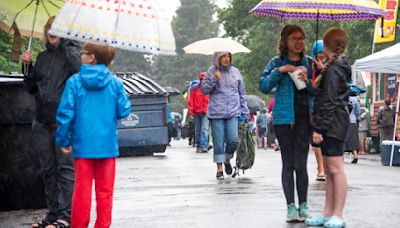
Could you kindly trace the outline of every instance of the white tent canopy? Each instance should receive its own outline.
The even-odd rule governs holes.
[[[379,73],[383,73],[400,74],[400,43],[399,43],[380,51],[355,61],[354,66],[354,71],[362,71]],[[393,131],[393,137],[392,141],[395,141],[397,125],[398,121],[398,114],[397,114],[395,118],[395,127]],[[392,166],[394,153],[394,144],[392,144],[390,159],[390,166]],[[397,104],[399,104],[400,98],[400,92],[397,92]],[[396,113],[400,113],[399,112],[399,107],[400,105],[396,105]]]
[[[399,43],[380,51],[365,57],[361,59],[356,60],[354,64],[354,68],[356,71],[360,71],[380,73],[385,73],[400,74],[400,43]]]

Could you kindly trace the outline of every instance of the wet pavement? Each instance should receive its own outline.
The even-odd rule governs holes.
[[[216,180],[215,176],[216,168],[212,161],[212,153],[195,153],[195,149],[188,146],[186,140],[172,141],[172,147],[168,148],[166,152],[145,157],[118,158],[117,163],[117,173],[114,197],[113,220],[112,227],[184,228],[189,227],[200,228],[250,227],[248,228],[269,227],[304,227],[304,224],[289,224],[285,223],[286,207],[280,179],[281,160],[280,153],[272,150],[257,150],[255,163],[252,169],[236,178],[227,177],[223,180]],[[359,159],[359,164],[349,164],[349,156],[346,156],[346,163],[345,167],[348,180],[348,195],[345,210],[345,217],[347,221],[347,227],[375,228],[380,227],[391,228],[400,226],[400,167],[393,167],[381,166],[379,155],[365,155]],[[308,198],[310,209],[312,214],[321,212],[324,200],[324,183],[315,181],[316,173],[316,165],[314,153],[309,154],[308,168],[310,180]],[[45,210],[19,210],[21,211],[0,212],[0,227],[30,227],[30,223],[40,219]],[[95,216],[95,201],[93,201],[90,227],[93,227]]]

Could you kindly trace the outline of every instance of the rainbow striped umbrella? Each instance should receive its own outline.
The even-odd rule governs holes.
[[[89,42],[133,51],[169,55],[175,55],[175,41],[174,37],[168,16],[158,2],[159,0],[66,0],[66,2],[57,15],[51,27],[50,33],[57,36],[84,42]]]
[[[375,20],[385,16],[385,13],[374,0],[369,0],[293,0],[263,0],[256,6],[250,10],[250,13],[275,17],[282,19],[295,19],[312,20],[335,21],[358,20]]]

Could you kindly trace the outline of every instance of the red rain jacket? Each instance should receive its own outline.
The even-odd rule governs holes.
[[[201,81],[200,83],[196,85],[191,89],[189,102],[188,103],[189,114],[192,115],[207,114],[209,99],[209,95],[205,95],[200,91]]]

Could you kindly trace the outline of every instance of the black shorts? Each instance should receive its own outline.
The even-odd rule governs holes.
[[[321,145],[321,149],[323,156],[331,157],[336,156],[343,156],[345,148],[345,142],[340,140],[335,139],[330,137],[327,137],[325,136],[323,141]]]

